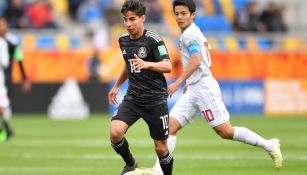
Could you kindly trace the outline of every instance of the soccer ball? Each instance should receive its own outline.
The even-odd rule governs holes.
[[[125,173],[124,175],[143,175],[142,172],[137,169],[136,170]]]
[[[137,168],[133,171],[131,171],[124,174],[125,175],[158,175],[155,171],[147,169],[144,170]]]

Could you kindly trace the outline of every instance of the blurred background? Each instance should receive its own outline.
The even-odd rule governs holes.
[[[11,121],[15,137],[0,137],[0,174],[11,175],[29,174],[60,175],[86,175],[117,174],[124,163],[110,146],[109,135],[110,116],[117,106],[109,106],[107,95],[124,64],[121,52],[118,46],[118,37],[126,32],[124,28],[120,10],[123,0],[0,0],[0,15],[7,19],[11,33],[17,36],[17,40],[23,54],[18,54],[19,60],[13,62],[13,85],[9,90],[13,117]],[[211,45],[212,71],[220,84],[224,101],[232,117],[231,121],[234,126],[245,126],[269,139],[275,137],[280,138],[284,157],[284,168],[277,173],[281,175],[291,175],[306,174],[307,152],[306,124],[307,120],[307,32],[307,0],[194,0],[197,4],[197,15],[195,22],[201,29]],[[174,175],[218,174],[255,175],[271,175],[276,173],[270,158],[262,151],[246,145],[222,140],[205,123],[200,116],[194,123],[178,134],[177,145],[175,153]],[[173,66],[173,71],[166,75],[169,84],[182,72],[179,54],[177,47],[179,31],[173,16],[171,0],[146,0],[148,8],[146,27],[162,36],[168,48]],[[133,153],[142,167],[152,167],[156,158],[146,123],[142,120],[131,127],[126,135]],[[180,91],[175,93],[169,101],[170,108],[181,95]],[[29,79],[33,85],[31,91],[24,91],[24,85]],[[21,55],[23,55],[22,63],[28,80],[25,80],[20,67]],[[127,86],[126,82],[121,88],[119,98],[123,97]]]
[[[16,35],[24,57],[23,62],[26,74],[32,83],[32,89],[30,93],[21,93],[20,86],[22,77],[16,63],[13,66],[13,78],[14,84],[11,96],[12,109],[14,113],[36,113],[65,114],[64,107],[68,111],[76,111],[75,116],[97,112],[108,113],[114,109],[108,105],[107,94],[110,87],[119,74],[124,62],[117,41],[121,34],[126,33],[120,11],[123,0],[0,0],[0,14],[7,19],[10,27],[10,32]],[[225,104],[232,114],[287,115],[307,115],[307,27],[306,12],[307,1],[301,0],[253,0],[194,0],[197,4],[197,15],[195,22],[201,29],[211,45],[212,71],[220,83]],[[181,65],[177,47],[178,37],[180,33],[174,19],[170,0],[146,0],[148,11],[146,23],[146,28],[154,31],[162,36],[170,53],[174,71],[166,75],[169,82],[176,78],[181,71]],[[170,107],[178,97],[174,96],[170,101]]]

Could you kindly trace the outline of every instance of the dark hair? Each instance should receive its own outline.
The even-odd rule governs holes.
[[[121,11],[122,14],[124,14],[129,11],[131,11],[135,13],[136,15],[141,16],[145,14],[146,12],[146,8],[144,3],[140,0],[126,0],[122,6]]]
[[[193,0],[174,0],[173,3],[173,11],[174,11],[176,6],[184,6],[188,7],[189,10],[191,14],[195,12],[196,10],[196,6]]]

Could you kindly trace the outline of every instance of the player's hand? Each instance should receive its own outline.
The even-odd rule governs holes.
[[[131,60],[133,60],[133,64],[136,70],[148,69],[149,65],[148,66],[148,62],[146,62],[140,58],[135,54],[134,55],[134,59]]]
[[[179,88],[180,86],[181,85],[175,82],[173,83],[169,86],[168,85],[167,91],[170,97],[172,97],[172,96]]]
[[[24,80],[26,81],[22,82],[22,86],[21,89],[22,87],[22,92],[25,93],[29,93],[32,89],[32,85],[30,81],[28,80]]]
[[[113,87],[108,94],[109,104],[113,104],[114,105],[118,104],[117,97],[117,93],[119,92],[119,88],[115,87]]]

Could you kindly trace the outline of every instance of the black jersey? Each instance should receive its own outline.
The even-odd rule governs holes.
[[[9,52],[9,65],[5,70],[5,84],[7,88],[8,92],[8,96],[10,97],[11,93],[10,95],[11,87],[13,82],[12,77],[12,72],[13,66],[12,68],[14,58],[14,54],[16,50],[17,48],[18,50],[18,40],[16,36],[10,33],[8,33],[5,35],[5,39],[7,43]],[[20,69],[23,80],[25,80],[27,79],[23,65],[21,60],[18,60],[17,62]]]
[[[158,35],[151,31],[145,30],[143,35],[141,38],[134,40],[130,39],[129,34],[125,34],[119,38],[119,42],[123,57],[125,61],[128,74],[128,89],[126,94],[123,100],[128,100],[138,105],[145,106],[152,106],[161,104],[167,102],[168,93],[167,92],[167,85],[166,80],[163,74],[155,71],[145,69],[141,70],[135,70],[131,59],[134,59],[134,54],[136,54],[143,60],[149,62],[158,62],[162,61],[169,60],[168,52],[162,39]]]
[[[14,40],[16,38],[10,39],[13,37],[6,37],[9,35],[6,35],[5,39],[7,43],[9,52],[9,65],[5,70],[5,81],[7,86],[11,86],[10,85],[12,82],[12,65],[13,65],[12,63],[14,59],[14,50],[16,49],[17,45]]]

